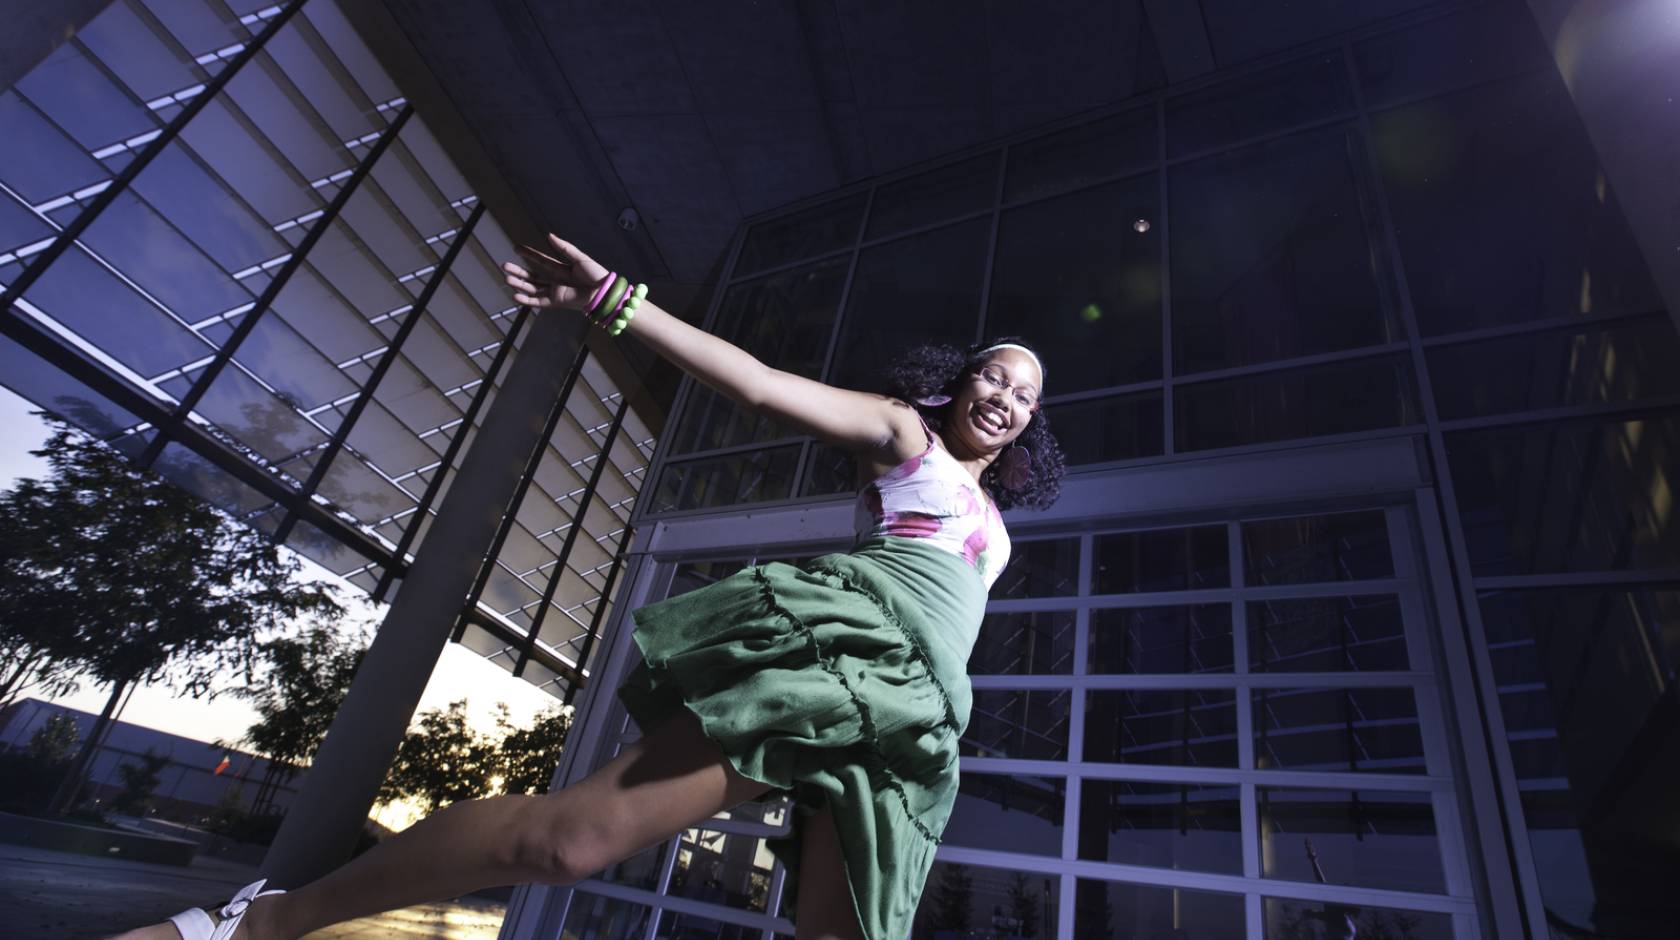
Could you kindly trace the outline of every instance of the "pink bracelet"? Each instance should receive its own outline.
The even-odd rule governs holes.
[[[583,310],[584,314],[593,314],[608,290],[616,282],[617,274],[609,272],[598,286],[590,301],[589,305]]]

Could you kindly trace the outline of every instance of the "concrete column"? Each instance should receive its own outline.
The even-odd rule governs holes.
[[[106,6],[109,0],[57,0],[47,3],[36,0],[0,0],[0,21],[8,27],[0,32],[0,89],[9,88],[62,44]]]
[[[535,448],[579,342],[581,319],[563,310],[534,314],[526,338],[442,502],[408,572],[265,860],[262,870],[273,886],[292,889],[318,877],[347,860],[433,669],[449,637],[503,513],[514,493],[528,456]]]
[[[1680,5],[1670,0],[1528,0],[1620,205],[1676,326],[1680,329]]]

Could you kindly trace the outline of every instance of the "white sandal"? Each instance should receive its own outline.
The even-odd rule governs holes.
[[[169,918],[184,940],[228,940],[242,919],[252,901],[258,897],[283,894],[283,890],[262,891],[266,878],[245,886],[218,912],[220,920],[213,920],[205,910],[195,908],[184,911]]]

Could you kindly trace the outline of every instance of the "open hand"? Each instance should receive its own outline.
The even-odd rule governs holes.
[[[606,268],[557,236],[549,234],[548,239],[557,255],[552,256],[524,245],[516,247],[526,265],[504,262],[502,266],[506,282],[514,291],[513,298],[518,303],[538,309],[558,307],[580,310],[586,309],[597,288],[609,273]]]

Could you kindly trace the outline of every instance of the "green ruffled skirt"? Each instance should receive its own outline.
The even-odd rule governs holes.
[[[913,539],[888,536],[866,541],[849,553],[820,556],[799,567],[777,562],[749,567],[719,582],[636,610],[634,638],[644,658],[617,693],[640,728],[653,729],[684,706],[699,716],[704,729],[741,773],[795,799],[791,832],[767,845],[786,867],[785,898],[794,916],[804,819],[825,805],[833,810],[854,906],[868,940],[904,940],[957,794],[958,740],[967,725],[973,700],[965,664],[982,620],[987,592],[979,574],[961,558]]]

